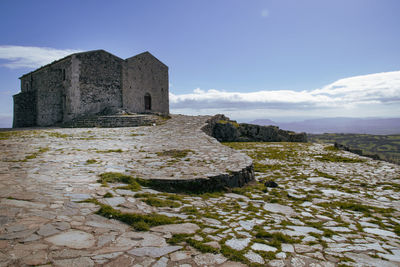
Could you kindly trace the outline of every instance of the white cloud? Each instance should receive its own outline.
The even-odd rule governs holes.
[[[265,117],[265,114],[279,114],[287,116],[347,116],[355,116],[359,117],[364,116],[400,116],[400,71],[380,73],[353,77],[342,79],[318,89],[302,91],[285,90],[275,91],[262,91],[243,93],[222,91],[213,89],[205,91],[199,88],[195,89],[192,93],[188,94],[176,95],[170,92],[170,100],[172,112],[178,112],[188,114],[212,114],[219,113],[232,114],[243,118],[250,117],[257,115]]]
[[[35,68],[51,63],[52,61],[60,59],[70,54],[80,52],[82,51],[69,49],[62,50],[53,48],[45,47],[16,46],[2,45],[0,48],[0,59],[7,61],[7,62],[2,64],[2,66],[13,69],[20,68]]]

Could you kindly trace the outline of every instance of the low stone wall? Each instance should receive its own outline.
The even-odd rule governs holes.
[[[277,142],[307,142],[307,137],[306,133],[297,133],[290,131],[281,130],[276,126],[264,126],[242,123],[240,124],[235,121],[233,121],[223,115],[219,114],[208,120],[208,124],[201,129],[206,133],[221,142],[250,142],[254,141]]]
[[[152,187],[160,189],[164,191],[175,192],[207,192],[223,190],[223,189],[237,187],[241,187],[253,180],[255,177],[253,163],[238,172],[231,172],[226,174],[222,174],[210,177],[204,178],[199,178],[182,180],[174,179],[152,179]]]
[[[360,149],[356,149],[340,144],[336,142],[334,143],[334,147],[341,150],[350,152],[358,155],[367,157],[371,158],[375,160],[381,160],[381,158],[376,154],[364,154],[362,150]]]
[[[159,118],[154,115],[112,115],[108,116],[99,116],[81,117],[65,123],[60,126],[70,128],[87,128],[96,127],[105,128],[124,127],[128,127],[147,126],[152,125],[155,123],[159,122]]]

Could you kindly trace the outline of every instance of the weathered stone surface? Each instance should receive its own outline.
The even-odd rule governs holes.
[[[85,266],[89,267],[94,266],[94,263],[90,258],[86,257],[78,257],[80,258],[68,259],[60,260],[56,260],[53,262],[54,266],[65,267],[70,267]]]
[[[286,215],[291,216],[296,214],[294,210],[291,207],[279,204],[273,203],[267,203],[264,205],[264,209],[270,212],[276,213],[280,213]]]
[[[248,266],[239,262],[227,261],[226,261],[226,262],[220,265],[220,267],[245,267]]]
[[[182,248],[182,246],[167,246],[163,247],[142,247],[133,249],[129,251],[128,252],[128,253],[133,255],[142,257],[143,256],[149,256],[155,258],[157,258],[165,255],[178,250]]]
[[[119,246],[133,246],[154,247],[162,247],[167,245],[167,244],[164,238],[158,235],[152,233],[146,232],[127,232],[123,234],[114,242]]]
[[[165,257],[163,257],[159,259],[153,266],[154,267],[166,267],[168,262],[168,259]]]
[[[189,223],[181,223],[183,224],[178,224],[164,225],[153,227],[152,226],[151,231],[164,233],[179,234],[192,234],[201,228],[197,224]]]
[[[73,230],[69,230],[69,231],[47,238],[45,240],[58,246],[65,246],[71,248],[77,249],[88,248],[93,246],[95,242],[93,235],[90,234],[82,231]]]
[[[264,264],[265,262],[263,258],[258,254],[252,251],[248,251],[244,256],[251,262],[255,263]]]
[[[35,265],[40,265],[48,263],[48,259],[47,252],[43,250],[39,250],[37,251],[36,251],[30,255],[24,258],[23,259],[23,263],[27,265],[32,265],[37,266]]]
[[[133,258],[126,255],[123,255],[115,259],[108,262],[109,263],[104,264],[104,267],[111,267],[120,266],[124,266],[129,267],[127,266],[132,266],[134,262],[134,260]]]
[[[255,243],[250,247],[254,250],[265,251],[269,251],[273,252],[277,251],[277,248],[267,245],[259,243]]]
[[[236,250],[242,250],[247,247],[251,239],[250,238],[238,239],[232,238],[234,239],[230,239],[225,242],[226,245]]]
[[[346,252],[344,255],[349,258],[352,259],[359,264],[363,264],[368,266],[385,267],[393,267],[398,266],[397,264],[379,259],[370,257],[370,256],[363,254]]]
[[[45,224],[47,225],[43,225],[37,232],[39,235],[47,237],[45,236],[48,236],[53,235],[61,231],[57,229],[57,228],[50,224]]]
[[[219,254],[215,254],[207,253],[206,254],[202,254],[195,256],[194,261],[197,265],[202,266],[211,266],[220,264],[224,263],[227,259],[223,256]]]
[[[170,257],[171,261],[178,261],[188,259],[192,258],[191,257],[191,252],[185,251],[177,251],[175,252],[170,254]]]

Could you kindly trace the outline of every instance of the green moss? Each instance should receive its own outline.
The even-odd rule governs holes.
[[[399,236],[400,236],[400,225],[396,225],[394,228],[394,232]]]
[[[190,237],[194,235],[192,234],[173,234],[171,238],[167,239],[167,243],[174,245],[179,244],[185,242]]]
[[[181,206],[182,205],[178,202],[169,200],[166,200],[154,197],[147,197],[149,198],[145,198],[144,201],[146,203],[149,205],[157,207],[165,207],[176,208]]]
[[[87,165],[97,163],[97,160],[95,159],[88,159],[86,162]]]
[[[128,185],[123,189],[128,189],[134,191],[139,191],[141,188],[140,184],[137,181],[138,179],[131,176],[120,173],[114,172],[107,172],[99,175],[100,177],[101,178],[97,181],[105,185],[107,185],[107,183],[124,183]]]
[[[104,195],[102,196],[105,198],[112,198],[113,196],[114,195],[110,192],[108,192]]]
[[[188,206],[181,208],[180,212],[182,212],[186,214],[194,215],[198,215],[199,213],[199,212],[195,206]]]
[[[271,251],[258,251],[256,252],[260,255],[265,259],[270,260],[274,260],[276,257],[276,253]]]
[[[62,134],[58,132],[45,132],[49,137],[62,138],[72,137],[70,136],[72,135]]]
[[[131,136],[144,136],[144,134],[142,134],[132,133]]]
[[[149,224],[142,220],[138,221],[132,223],[132,227],[138,231],[148,231],[150,228]]]
[[[111,149],[107,150],[96,150],[96,153],[121,153],[124,151],[121,149]]]
[[[188,238],[186,241],[189,245],[203,253],[212,253],[216,254],[219,253],[219,249],[212,247],[213,246],[206,245],[200,241],[198,241],[192,238]]]
[[[338,151],[340,150],[333,145],[331,145],[329,146],[324,147],[324,150],[329,151]]]
[[[174,217],[170,217],[154,213],[150,214],[125,213],[115,209],[108,205],[101,204],[96,200],[90,199],[84,202],[90,202],[95,204],[100,205],[100,209],[95,213],[108,218],[119,220],[130,225],[134,228],[139,231],[148,231],[149,227],[168,224],[180,223],[182,221],[178,218]]]
[[[39,147],[38,151],[35,152],[29,155],[25,156],[26,157],[22,160],[20,160],[18,161],[24,162],[28,161],[27,160],[36,158],[41,154],[46,152],[49,151],[49,148],[46,147],[42,148],[44,147]]]
[[[314,172],[319,176],[327,178],[334,180],[335,180],[339,179],[337,177],[323,172],[318,170],[319,169],[315,169]]]
[[[235,128],[239,128],[240,125],[235,121],[234,121],[221,120],[217,121],[217,123],[222,124],[230,124],[234,126]]]
[[[172,150],[168,150],[155,153],[159,156],[167,156],[172,157],[178,159],[178,158],[182,158],[186,157],[189,153],[196,153],[192,150],[187,149],[183,150],[180,150],[174,149]]]
[[[243,252],[235,250],[231,248],[224,244],[221,244],[221,249],[220,251],[222,255],[223,255],[230,260],[240,262],[247,264],[249,263],[248,259],[244,256]]]
[[[254,171],[257,172],[266,173],[282,169],[283,167],[284,169],[284,165],[278,164],[271,165],[267,164],[261,164],[257,162],[254,162]]]
[[[332,202],[325,202],[317,204],[318,205],[327,208],[337,208],[359,212],[361,212],[368,216],[373,212],[374,212],[386,215],[389,215],[395,210],[391,208],[382,208],[371,206],[365,205],[360,203],[347,201],[334,201]]]
[[[333,162],[350,163],[363,163],[367,161],[363,159],[351,158],[343,157],[335,154],[329,153],[327,154],[318,155],[318,157],[315,157],[316,160],[324,162]]]
[[[280,232],[273,232],[271,233],[264,230],[263,228],[259,227],[255,227],[255,232],[256,230],[255,236],[258,238],[267,240],[269,245],[273,246],[279,249],[281,248],[281,244],[284,243],[298,243],[301,241],[297,239],[294,239],[291,237]]]

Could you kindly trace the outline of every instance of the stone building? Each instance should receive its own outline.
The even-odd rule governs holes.
[[[111,114],[121,110],[131,113],[151,113],[169,115],[169,92],[168,67],[148,52],[145,52],[124,60],[103,50],[91,51],[73,54],[26,74],[21,77],[21,92],[13,96],[14,100],[14,116],[13,127],[48,126],[67,122],[80,117],[97,114]]]

